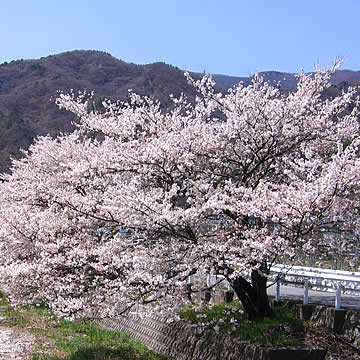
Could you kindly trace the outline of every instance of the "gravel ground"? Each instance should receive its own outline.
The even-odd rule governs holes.
[[[27,359],[28,357],[27,355],[32,348],[35,338],[23,331],[19,332],[13,329],[5,327],[0,327],[0,360],[19,359]]]

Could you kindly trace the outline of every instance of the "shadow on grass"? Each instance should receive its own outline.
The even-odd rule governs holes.
[[[107,359],[118,360],[130,360],[139,359],[138,354],[131,349],[115,349],[107,347],[86,346],[79,349],[66,358],[66,360],[103,360]]]
[[[150,351],[143,351],[140,353],[131,347],[119,348],[115,348],[100,346],[96,346],[89,345],[80,347],[75,351],[69,355],[65,357],[41,355],[34,355],[31,360],[165,360],[169,359],[166,356],[155,354]]]

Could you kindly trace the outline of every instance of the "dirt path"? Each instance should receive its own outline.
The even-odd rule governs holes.
[[[17,359],[27,359],[27,355],[31,350],[33,346],[34,342],[34,337],[30,335],[23,332],[20,333],[15,330],[11,328],[4,327],[0,327],[0,360]]]
[[[28,358],[27,354],[31,351],[35,341],[35,337],[29,334],[25,331],[0,325],[0,360],[17,359],[26,359]],[[5,311],[5,307],[0,307],[0,323],[5,319],[1,315],[2,312]]]

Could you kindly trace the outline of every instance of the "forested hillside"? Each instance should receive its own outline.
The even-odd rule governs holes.
[[[119,99],[126,100],[129,88],[142,95],[146,95],[161,101],[162,106],[166,107],[171,104],[169,97],[170,93],[176,96],[183,92],[191,98],[195,96],[194,90],[187,82],[184,76],[184,71],[162,62],[144,65],[137,65],[117,59],[107,53],[96,51],[72,51],[35,60],[18,60],[0,65],[0,172],[7,171],[12,156],[19,157],[19,148],[27,148],[35,136],[47,134],[54,135],[72,130],[73,114],[58,109],[53,100],[56,96],[58,90],[67,92],[71,89],[93,91],[95,103],[100,104],[102,98]],[[293,74],[270,71],[261,73],[265,80],[277,85],[280,80],[282,88],[291,89],[296,85],[296,79]],[[348,71],[340,71],[335,74],[333,80],[336,85],[328,94],[334,94],[339,92],[341,88],[355,80],[360,80],[360,72]],[[250,83],[251,78],[218,75],[212,75],[219,88],[228,88],[241,81],[246,85]],[[203,74],[192,74],[197,78]]]
[[[182,71],[164,63],[157,63],[146,65],[140,65],[130,64],[117,59],[106,53],[95,51],[74,51],[35,60],[20,60],[0,64],[0,171],[4,171],[9,167],[9,156],[19,156],[18,148],[27,148],[36,135],[48,134],[55,135],[62,131],[68,131],[72,129],[73,115],[65,111],[59,111],[53,100],[59,90],[67,92],[71,89],[93,91],[95,92],[94,102],[98,101],[104,97],[112,99],[126,99],[128,92],[130,88],[140,94],[159,99],[164,106],[170,105],[169,94],[179,95],[182,91],[193,97],[194,91],[187,83]]]

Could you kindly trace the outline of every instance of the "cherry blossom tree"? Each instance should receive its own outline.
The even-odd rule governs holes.
[[[3,174],[0,192],[0,280],[14,305],[44,301],[60,316],[106,317],[128,312],[156,311],[173,315],[185,303],[193,301],[195,293],[204,289],[204,284],[187,285],[189,276],[196,275],[202,278],[208,273],[221,275],[229,281],[251,319],[272,315],[265,287],[270,266],[275,261],[300,261],[310,254],[336,250],[351,262],[356,260],[349,249],[357,248],[359,161],[358,157],[359,129],[356,90],[351,88],[332,100],[322,96],[336,67],[327,71],[319,69],[312,75],[299,74],[297,90],[285,94],[256,76],[250,86],[237,85],[225,94],[217,93],[210,76],[197,81],[188,78],[200,94],[193,103],[184,96],[174,99],[172,110],[164,111],[158,102],[130,93],[130,102],[103,102],[103,111],[90,110],[90,99],[84,94],[60,94],[56,101],[59,107],[73,112],[79,119],[77,131],[54,138],[39,137],[20,160],[14,161],[10,174]],[[335,238],[328,232],[326,222],[340,231],[352,230],[353,237]]]

